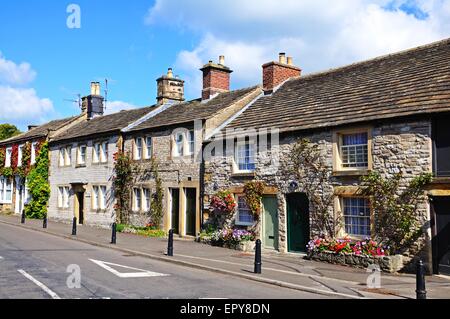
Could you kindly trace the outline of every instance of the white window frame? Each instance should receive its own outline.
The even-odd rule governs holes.
[[[0,177],[0,203],[7,204],[12,204],[13,190],[13,184],[11,179],[6,177]],[[7,195],[9,192],[10,198],[11,199],[7,199]]]
[[[94,185],[92,187],[92,200],[91,207],[92,205],[92,210],[98,210],[99,208],[99,193],[100,191],[98,186]]]
[[[253,221],[251,222],[240,221],[240,217],[239,202],[242,199],[244,202],[245,203],[244,195],[236,195],[235,197],[237,205],[236,206],[235,224],[237,225],[244,226],[251,226],[253,225],[255,221],[253,216],[251,213],[250,208],[248,208],[248,210],[250,213],[248,214],[252,216]],[[248,207],[248,205],[246,206]]]
[[[23,152],[24,144],[18,146],[18,159],[17,166],[20,167],[22,166],[22,162]]]
[[[241,140],[243,141],[238,141],[235,143],[235,147],[234,162],[235,170],[233,171],[240,173],[251,173],[255,172],[256,168],[256,143],[250,140],[245,141]],[[249,163],[254,165],[254,169],[241,169],[240,166],[240,159],[239,154],[240,156],[239,150],[241,147],[245,147],[249,144],[250,154],[254,156],[253,157],[253,163]]]
[[[37,142],[32,142],[31,147],[31,153],[30,157],[31,155],[30,161],[31,165],[34,165],[36,162],[36,148]]]
[[[100,186],[99,187],[99,206],[101,210],[105,210],[106,208],[106,196],[107,190],[106,186],[102,185]]]
[[[58,189],[58,197],[57,199],[58,203],[57,205],[59,209],[65,209],[69,208],[70,192],[70,188],[67,186],[59,186]]]
[[[78,146],[77,155],[77,165],[86,165],[87,153],[87,145],[85,144],[81,144]],[[82,156],[82,149],[84,149],[84,159]]]
[[[145,188],[145,186],[142,190],[142,202],[143,200],[142,208],[144,212],[146,212],[150,211],[151,199],[151,192],[150,188]]]
[[[142,137],[136,137],[134,140],[134,160],[140,160],[143,158],[144,146],[144,142]]]
[[[145,137],[145,152],[144,157],[145,159],[149,159],[152,157],[153,153],[153,137],[149,136]]]
[[[141,212],[142,210],[142,189],[140,188],[133,188],[133,205],[132,210],[135,212]]]
[[[99,163],[100,161],[100,143],[98,142],[96,143],[94,143],[92,149],[93,147],[93,151],[92,162],[95,163]]]
[[[184,156],[185,145],[185,136],[183,132],[177,132],[173,137],[174,145],[173,152],[173,156],[175,157],[179,157]],[[181,138],[181,141],[178,139]]]
[[[108,142],[105,141],[100,143],[100,163],[107,163],[108,161]]]
[[[65,166],[71,166],[72,158],[72,146],[70,145],[68,146],[66,146],[65,151]]]
[[[12,151],[12,147],[8,147],[7,149],[6,147],[5,163],[5,167],[11,167]]]
[[[188,130],[190,131],[186,132],[188,135],[186,138],[186,155],[193,155],[195,151],[195,131],[193,130]]]

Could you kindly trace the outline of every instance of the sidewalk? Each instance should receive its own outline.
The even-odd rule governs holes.
[[[334,297],[345,298],[415,298],[415,276],[407,274],[381,274],[381,288],[376,290],[368,290],[366,284],[368,274],[365,270],[305,260],[299,255],[272,253],[264,253],[262,260],[262,275],[257,275],[253,273],[254,254],[241,252],[207,245],[186,240],[174,240],[174,257],[165,256],[168,240],[149,238],[128,234],[117,233],[117,245],[110,245],[111,235],[110,230],[84,226],[78,226],[77,236],[71,236],[72,225],[49,221],[47,230],[42,228],[42,220],[27,220],[25,225],[20,224],[20,217],[0,215],[0,223],[5,223],[99,246],[119,250],[129,255],[137,255],[174,263],[189,267],[211,271],[298,290],[317,293]],[[427,283],[427,298],[450,298],[450,278],[436,276],[426,277]]]

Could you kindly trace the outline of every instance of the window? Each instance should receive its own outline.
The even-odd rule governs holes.
[[[23,152],[24,145],[20,145],[18,148],[18,156],[17,165],[18,167],[22,166],[22,162]]]
[[[177,156],[183,156],[184,145],[184,134],[180,132],[175,134],[175,146],[174,155]]]
[[[62,187],[58,187],[58,208],[69,208],[69,191],[70,191],[69,187],[64,186]]]
[[[133,211],[140,212],[142,208],[142,204],[141,189],[137,188],[134,188],[133,191],[133,199],[134,197],[133,204]]]
[[[93,150],[93,163],[106,163],[108,160],[108,154],[107,149],[108,143],[106,142],[97,142],[99,143],[94,143]]]
[[[344,168],[368,168],[368,132],[363,133],[351,134],[343,134],[341,137],[341,142],[340,151],[342,166]]]
[[[153,144],[152,137],[146,137],[145,142],[146,140],[146,147],[145,158],[148,159],[152,157],[152,150]]]
[[[195,134],[193,130],[192,130],[188,132],[188,140],[187,138],[188,146],[188,155],[190,155],[194,154],[195,144]]]
[[[244,196],[238,196],[237,214],[236,223],[238,225],[252,225],[254,221],[253,216],[245,200]]]
[[[68,147],[60,148],[59,153],[59,166],[63,167],[64,166],[70,166],[71,164],[71,146],[66,146]]]
[[[31,160],[31,165],[35,164],[36,162],[36,147],[37,143],[35,142],[33,142],[31,146],[31,157],[30,162]]]
[[[345,226],[345,232],[350,235],[359,236],[370,236],[371,234],[370,227],[371,229],[370,214],[370,207],[368,199],[360,197],[348,197],[343,199],[343,211]]]
[[[239,171],[254,171],[255,169],[255,149],[254,151],[255,146],[254,144],[249,142],[249,141],[244,142],[246,143],[242,142],[238,143],[236,147],[235,157],[235,161]]]
[[[12,152],[12,148],[7,148],[6,150],[5,163],[5,167],[11,167],[11,162]]]
[[[92,210],[104,210],[106,207],[106,193],[107,191],[106,186],[93,186],[92,189]]]
[[[144,199],[143,206],[143,210],[146,212],[150,211],[150,207],[151,195],[150,189],[146,188],[143,188],[143,201]]]
[[[86,163],[86,156],[87,146],[85,145],[80,145],[78,148],[78,152],[77,165],[85,165]]]
[[[439,116],[439,118],[434,121],[433,125],[434,163],[434,172],[436,176],[441,177],[450,177],[450,131],[448,127],[450,122],[450,116]]]
[[[11,203],[12,201],[12,183],[10,179],[9,178],[1,177],[0,180],[0,202],[3,203]]]
[[[93,163],[98,163],[100,159],[100,143],[95,143],[93,147]]]
[[[135,138],[134,143],[135,144],[134,157],[135,160],[139,160],[142,159],[143,145],[142,138],[138,137],[139,138]]]

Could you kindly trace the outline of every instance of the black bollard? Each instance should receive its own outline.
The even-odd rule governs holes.
[[[254,273],[259,274],[263,273],[262,272],[261,268],[262,264],[261,253],[261,240],[258,239],[256,242],[255,253],[255,260],[254,269]]]
[[[25,212],[25,210],[22,210],[21,221],[22,224],[25,224],[26,217]]]
[[[117,225],[118,224],[114,223],[112,225],[112,235],[111,244],[116,244],[116,235]]]
[[[419,260],[417,263],[416,283],[416,293],[417,299],[426,299],[425,277],[425,268],[422,260]]]
[[[46,229],[47,227],[47,217],[44,217],[43,222],[43,228]]]
[[[168,245],[167,256],[173,256],[173,229],[170,229],[169,232]]]
[[[77,219],[75,216],[73,219],[72,231],[72,235],[75,236],[76,236],[77,232]]]

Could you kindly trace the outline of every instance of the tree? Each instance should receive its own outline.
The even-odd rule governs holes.
[[[14,136],[18,135],[22,132],[15,126],[10,124],[0,124],[0,141],[3,140],[7,139]]]

